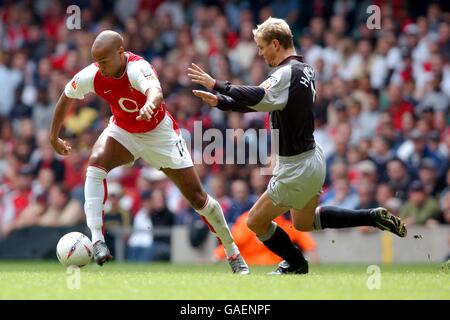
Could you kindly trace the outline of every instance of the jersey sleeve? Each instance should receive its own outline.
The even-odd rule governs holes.
[[[133,62],[129,63],[129,67],[127,71],[130,82],[133,88],[145,95],[147,90],[151,88],[156,88],[161,89],[161,85],[153,68],[147,61],[143,60],[133,61]]]
[[[255,111],[264,112],[269,112],[284,109],[287,103],[289,95],[289,90],[291,78],[291,68],[289,64],[277,70],[267,79],[258,86],[234,85],[228,82],[217,81],[214,89],[224,95],[231,97],[237,102],[247,106]]]
[[[257,104],[251,107],[259,111],[271,111],[282,110],[286,106],[289,96],[289,90],[291,82],[291,76],[292,70],[290,65],[287,65],[277,70],[264,81],[259,85],[265,89],[265,94],[261,101]]]
[[[223,111],[232,111],[244,113],[251,112],[256,112],[256,110],[250,108],[244,104],[237,101],[230,97],[219,93],[219,94],[216,95],[218,99],[218,103],[217,108]]]
[[[64,92],[67,97],[74,99],[84,99],[85,95],[91,92],[94,92],[94,87],[93,83],[95,75],[98,69],[93,63],[83,69],[74,76],[70,82],[66,84]]]

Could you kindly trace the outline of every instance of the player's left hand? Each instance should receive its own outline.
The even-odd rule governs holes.
[[[150,102],[148,102],[139,110],[139,115],[135,119],[140,121],[143,120],[150,121],[156,108],[154,104]]]
[[[216,80],[213,78],[207,73],[197,65],[195,63],[191,63],[192,67],[187,70],[189,71],[188,75],[192,80],[192,82],[199,84],[208,89],[212,90],[214,87]]]

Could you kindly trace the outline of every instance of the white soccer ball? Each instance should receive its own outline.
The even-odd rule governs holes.
[[[75,266],[82,267],[86,265],[91,261],[93,254],[93,247],[92,243],[88,237],[81,233],[77,232],[72,232],[64,235],[59,241],[57,245],[56,252],[57,257],[61,264],[65,266]]]

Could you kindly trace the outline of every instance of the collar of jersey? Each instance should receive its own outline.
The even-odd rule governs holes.
[[[280,62],[277,66],[278,67],[286,63],[290,60],[293,59],[297,60],[301,62],[304,62],[303,57],[304,56],[298,55],[291,55],[289,56]]]

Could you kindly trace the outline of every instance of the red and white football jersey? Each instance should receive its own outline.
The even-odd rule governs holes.
[[[75,75],[71,81],[65,86],[65,95],[70,98],[75,99],[83,99],[87,93],[94,92],[109,103],[113,115],[111,121],[121,128],[131,133],[140,133],[147,132],[155,128],[164,117],[166,112],[164,101],[159,107],[154,110],[154,114],[150,121],[141,120],[143,121],[135,120],[147,99],[145,93],[149,88],[154,87],[161,88],[160,84],[155,71],[151,65],[141,57],[130,52],[126,52],[127,60],[126,72],[119,78],[104,77],[101,73],[96,63],[89,65]]]

